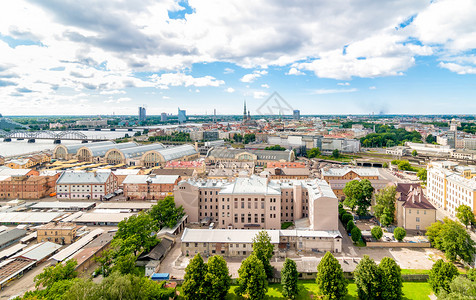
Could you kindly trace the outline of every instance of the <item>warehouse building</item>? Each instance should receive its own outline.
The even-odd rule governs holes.
[[[295,160],[295,155],[293,151],[285,150],[287,151],[259,150],[242,149],[224,148],[213,148],[208,151],[206,158],[206,162],[210,163],[229,162],[252,162],[259,166],[266,166],[270,162],[291,162]]]
[[[96,163],[100,162],[107,152],[112,149],[124,149],[134,147],[138,145],[133,142],[126,142],[128,143],[110,144],[106,145],[90,146],[86,146],[79,148],[77,152],[76,159],[82,162],[96,162]]]
[[[53,158],[55,159],[68,160],[72,159],[76,156],[79,149],[83,147],[94,147],[99,146],[114,145],[115,143],[111,141],[104,141],[102,142],[96,142],[88,144],[61,145],[61,144],[56,146],[53,151]]]

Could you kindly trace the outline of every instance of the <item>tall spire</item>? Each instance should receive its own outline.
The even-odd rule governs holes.
[[[243,118],[243,122],[245,122],[247,118],[246,105],[246,100],[244,100],[244,105]]]

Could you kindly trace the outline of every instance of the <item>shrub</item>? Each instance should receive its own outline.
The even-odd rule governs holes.
[[[351,234],[351,238],[354,243],[356,243],[360,240],[362,235],[361,234],[361,230],[356,226],[352,229]]]
[[[355,226],[354,222],[352,221],[354,220],[350,220],[350,222],[349,220],[346,227],[347,231],[347,232],[351,232],[352,230]]]
[[[405,229],[401,227],[397,227],[396,229],[395,227],[394,233],[393,233],[396,240],[401,241],[405,238],[406,234],[406,233]]]
[[[380,226],[375,226],[371,229],[371,233],[373,237],[377,240],[380,240],[382,238],[383,234],[383,232]]]

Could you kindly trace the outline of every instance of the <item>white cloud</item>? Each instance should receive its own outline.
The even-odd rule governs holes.
[[[235,72],[235,70],[230,68],[225,68],[223,73],[226,74],[231,74]]]
[[[107,95],[122,94],[126,94],[126,92],[122,90],[104,90],[106,91],[101,91],[100,94],[103,95]]]
[[[123,97],[118,99],[117,98],[117,103],[126,102],[132,101],[132,99],[127,97]]]
[[[440,62],[439,65],[440,67],[444,68],[461,75],[472,74],[476,74],[476,67],[474,66],[470,66],[466,65],[466,66],[454,63],[448,63]]]
[[[187,87],[191,86],[200,87],[211,86],[215,88],[226,83],[222,80],[217,80],[214,76],[195,77],[181,73],[166,73],[161,75],[154,74],[150,76],[151,81],[154,83],[157,88],[163,89],[167,89],[171,86],[183,86]]]
[[[375,90],[378,88],[375,86],[371,86],[370,85],[369,90]]]
[[[349,93],[358,91],[358,89],[354,88],[350,88],[352,89],[320,89],[312,91],[312,94],[322,95],[327,94],[344,93]]]
[[[254,81],[258,78],[263,77],[261,76],[265,75],[269,73],[265,70],[256,70],[252,72],[254,73],[247,74],[243,76],[240,80],[241,81],[246,83],[250,83]]]
[[[235,92],[235,89],[231,87],[228,87],[225,91],[229,93],[231,93]]]
[[[337,85],[344,86],[348,86],[351,84],[348,82],[339,82],[341,83],[337,83]]]
[[[294,67],[293,67],[285,74],[288,75],[305,75],[305,73],[300,71]]]
[[[269,93],[268,92],[260,91],[254,91],[253,93],[253,97],[256,99],[261,99],[269,95]]]
[[[168,96],[166,96],[164,95],[163,97],[162,95],[162,99],[167,100],[172,98]]]
[[[267,84],[262,84],[261,87],[265,88],[269,88],[271,87]]]

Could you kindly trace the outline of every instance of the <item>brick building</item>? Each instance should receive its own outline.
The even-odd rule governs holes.
[[[64,245],[65,244],[69,244],[73,243],[76,237],[76,232],[79,227],[73,223],[49,223],[37,228],[37,239],[38,243],[48,241],[53,242]]]
[[[38,176],[16,175],[11,176],[0,176],[0,199],[38,199],[46,197],[51,193],[55,192],[55,184],[57,179],[59,175],[47,176]]]
[[[127,176],[123,182],[123,187],[124,195],[127,200],[140,200],[151,199],[153,200],[162,199],[169,195],[172,196],[175,187],[181,179],[181,177],[177,175],[162,175],[160,176],[153,174],[149,175],[131,175]]]

